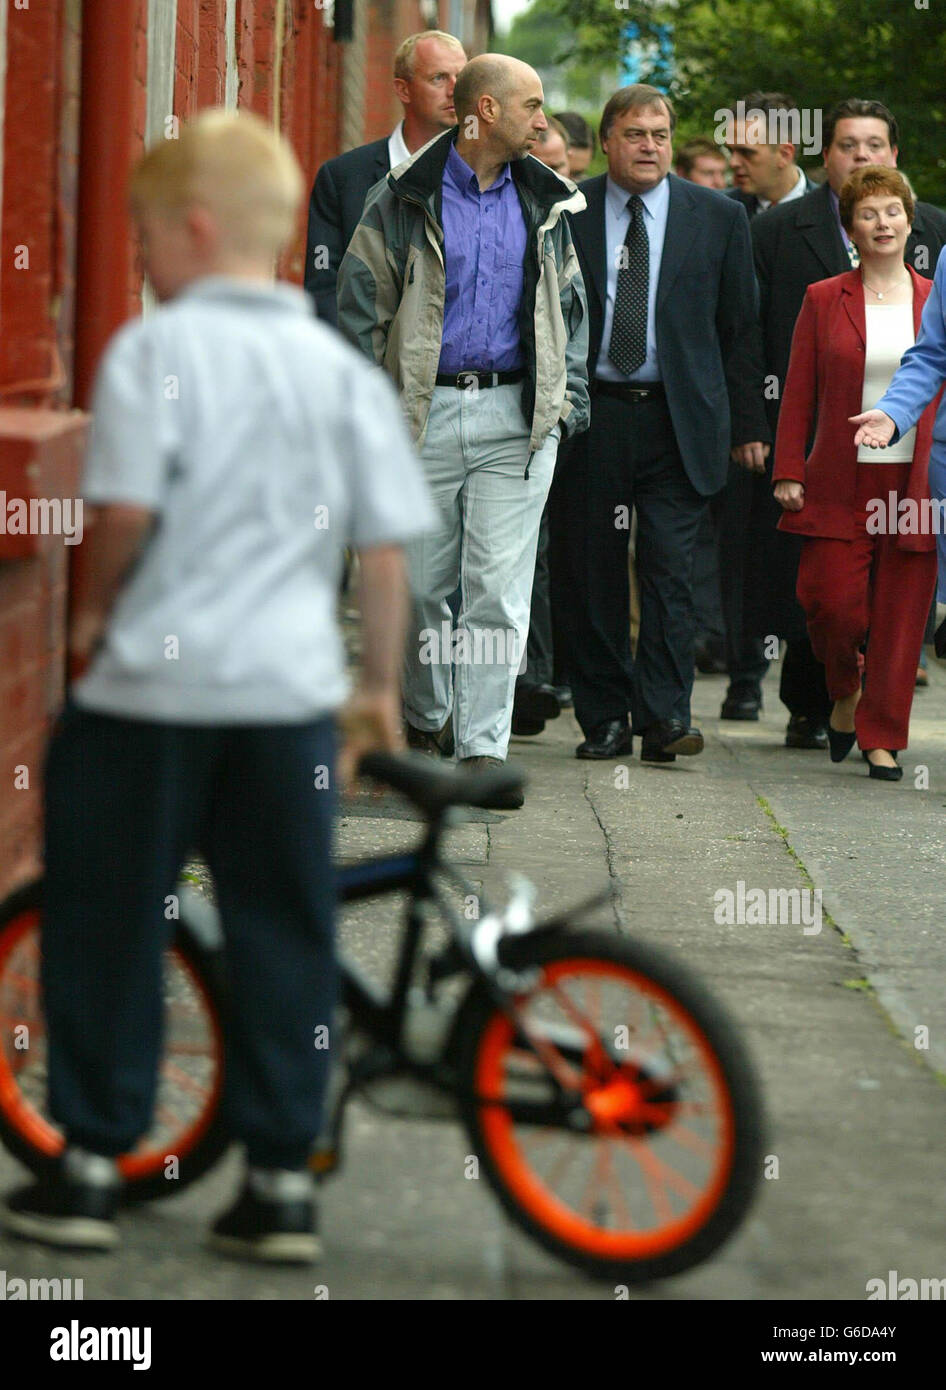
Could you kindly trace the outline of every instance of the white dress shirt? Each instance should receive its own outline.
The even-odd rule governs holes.
[[[801,197],[807,193],[807,181],[801,169],[797,169],[797,180],[795,186],[778,202],[778,206]],[[766,210],[773,205],[771,201],[757,195],[757,201],[761,210]]]
[[[388,147],[390,168],[393,169],[411,157],[403,136],[403,120],[395,128],[388,140]]]
[[[643,203],[649,246],[649,274],[647,320],[647,357],[633,377],[628,377],[619,371],[608,356],[612,329],[620,259],[630,220],[630,213],[626,203],[632,195],[615,183],[608,175],[607,180],[605,206],[605,232],[607,263],[607,286],[605,312],[602,338],[595,375],[600,378],[618,382],[654,382],[660,380],[657,352],[655,320],[656,299],[669,206],[669,182],[665,176],[655,187],[640,195]]]

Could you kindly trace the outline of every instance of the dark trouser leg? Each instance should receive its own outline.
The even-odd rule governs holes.
[[[249,1162],[256,1167],[303,1168],[319,1126],[331,1052],[339,1043],[331,1030],[336,991],[333,934],[335,879],[331,858],[335,737],[330,719],[307,725],[229,730],[206,853],[217,885],[226,944],[231,1003],[227,1042],[227,1110],[234,1134],[246,1144]]]
[[[625,719],[632,701],[633,664],[630,652],[628,558],[629,524],[632,504],[628,405],[607,397],[595,397],[590,429],[576,440],[565,462],[558,490],[559,537],[565,562],[556,578],[553,602],[560,614],[565,642],[565,663],[572,682],[576,717],[586,736],[606,720]]]
[[[690,725],[690,699],[694,675],[694,626],[692,596],[692,565],[694,544],[708,500],[696,492],[687,476],[676,443],[669,411],[662,400],[645,402],[634,407],[639,424],[640,451],[635,470],[635,503],[638,517],[637,566],[641,597],[641,626],[636,655],[632,730],[642,732],[660,720],[678,719]]]
[[[556,685],[570,685],[570,676],[567,669],[566,658],[568,623],[567,612],[568,596],[573,583],[570,577],[569,556],[567,546],[570,524],[570,512],[567,490],[562,483],[574,445],[572,441],[565,441],[560,447],[545,514],[548,530],[548,556],[550,611],[552,634],[553,673],[552,682]]]
[[[709,645],[714,652],[724,651],[726,639],[720,588],[720,571],[716,532],[713,516],[707,510],[701,521],[694,549],[693,574],[693,593],[694,615],[697,636]]]
[[[782,666],[779,692],[781,700],[793,716],[803,716],[816,726],[823,726],[827,724],[833,703],[828,693],[824,666],[816,659],[808,637],[797,637],[787,641]]]
[[[519,676],[517,684],[532,686],[552,683],[553,676],[552,618],[549,561],[549,522],[547,505],[541,519],[532,591],[529,634],[527,642],[525,671]]]
[[[197,839],[217,747],[215,730],[171,727],[103,716],[69,707],[51,744],[46,773],[46,875],[43,926],[42,982],[49,1037],[50,1109],[71,1143],[110,1157],[128,1151],[150,1127],[163,1029],[163,954],[174,925],[165,900],[174,892],[179,867]]]
[[[744,589],[753,489],[759,485],[755,477],[739,465],[731,461],[726,487],[711,502],[718,544],[721,597],[726,640],[726,659],[730,678],[729,693],[735,697],[761,697],[761,685],[768,668],[762,639],[746,633],[744,618]]]

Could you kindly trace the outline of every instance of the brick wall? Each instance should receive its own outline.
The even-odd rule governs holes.
[[[78,0],[51,2],[21,10],[9,5],[3,175],[3,221],[0,237],[0,302],[3,308],[3,330],[0,334],[0,490],[3,500],[75,494],[81,424],[62,408],[69,398],[73,348],[75,228],[78,113]],[[50,538],[36,553],[24,555],[18,538],[0,535],[0,898],[38,870],[41,818],[41,769],[50,716],[62,699],[66,551],[59,538]]]
[[[0,240],[0,301],[3,307],[3,331],[0,335],[0,397],[8,401],[25,393],[48,399],[64,382],[51,310],[59,288],[57,251],[58,223],[49,193],[57,186],[61,63],[48,61],[51,54],[59,58],[63,48],[63,5],[52,3],[24,10],[8,7],[6,101],[3,172],[4,184],[2,234]]]
[[[74,346],[76,218],[78,174],[81,0],[66,0],[62,33],[61,90],[58,136],[58,210],[56,283],[57,291],[50,306],[54,316],[58,348],[63,370],[63,384],[55,399],[64,406],[70,402]]]
[[[440,0],[438,22],[432,26],[425,21],[425,12],[417,0],[368,0],[368,37],[365,56],[364,111],[363,139],[366,143],[388,134],[402,115],[402,108],[393,89],[393,55],[405,37],[430,27],[438,27],[450,33],[450,0]],[[467,39],[466,46],[469,57],[487,48],[489,5],[488,0],[467,0],[465,31],[473,35],[472,43]]]
[[[37,553],[21,558],[3,558],[4,550],[21,538],[0,536],[0,899],[39,872],[42,817],[42,767],[50,720],[62,704],[65,662],[65,617],[69,550],[59,536],[29,538]],[[84,418],[77,412],[8,407],[0,410],[0,488],[10,496],[76,497]]]
[[[305,0],[296,0],[287,9],[281,87],[281,128],[292,143],[301,164],[308,189],[320,164],[340,150],[340,113],[339,90],[342,54],[324,20],[324,15]],[[306,208],[302,209],[296,237],[280,268],[282,274],[301,284],[304,271]]]
[[[197,94],[197,107],[224,106],[226,71],[226,38],[225,33],[226,11],[226,0],[199,0],[199,16]]]
[[[4,105],[2,225],[0,229],[0,491],[11,497],[75,497],[86,417],[71,410],[76,306],[76,254],[82,0],[43,0],[22,9],[4,0],[8,15],[6,92]],[[237,104],[278,123],[296,150],[309,184],[320,164],[350,145],[388,133],[401,112],[391,85],[394,49],[406,34],[427,27],[417,0],[357,0],[356,43],[337,45],[322,10],[307,0],[236,0]],[[39,538],[29,554],[10,537],[0,536],[0,900],[39,869],[42,764],[50,720],[62,703],[67,567],[72,551],[58,538]],[[226,76],[226,0],[162,0],[175,8],[174,114],[184,119],[206,105],[223,105]],[[143,148],[147,119],[147,0],[119,0],[135,7],[136,41],[133,70],[135,149]],[[280,269],[301,283],[305,225],[304,210],[296,239]],[[141,274],[128,271],[128,313],[141,309]],[[448,0],[441,0],[439,27],[447,28]]]

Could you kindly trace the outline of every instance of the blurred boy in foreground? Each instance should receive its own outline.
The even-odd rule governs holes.
[[[335,774],[334,716],[347,695],[335,605],[343,547],[353,545],[361,558],[364,664],[359,688],[350,702],[347,770],[368,747],[400,747],[399,671],[407,616],[401,543],[429,526],[433,513],[394,393],[384,376],[315,319],[303,291],[274,281],[274,260],[293,234],[303,184],[290,147],[254,116],[210,110],[144,155],[130,189],[146,271],[163,308],[117,332],[100,363],[83,489],[89,524],[74,602],[69,653],[75,682],[50,748],[46,780],[46,878],[42,978],[49,1033],[50,1111],[66,1136],[65,1156],[53,1178],[15,1191],[2,1214],[12,1233],[57,1245],[106,1249],[116,1244],[120,1183],[114,1159],[132,1149],[151,1124],[162,1032],[162,959],[172,926],[164,908],[187,853],[198,847],[214,875],[226,940],[231,1005],[226,1052],[227,1110],[232,1132],[247,1148],[248,1170],[242,1194],[213,1227],[213,1244],[228,1252],[260,1259],[307,1261],[318,1255],[314,1202],[306,1162],[318,1128],[330,1052],[314,1047],[314,1029],[330,1023],[335,996],[331,844]]]

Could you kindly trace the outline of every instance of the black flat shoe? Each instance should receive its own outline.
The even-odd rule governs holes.
[[[869,778],[893,782],[901,780],[903,776],[903,770],[902,766],[888,767],[871,763],[868,755],[868,751],[862,750],[862,756],[869,768]],[[896,757],[896,750],[887,750],[892,756]]]
[[[642,738],[641,761],[662,762],[673,761],[677,755],[692,756],[703,752],[704,742],[701,731],[694,727],[688,726],[679,720],[662,720],[645,731]]]
[[[596,727],[587,738],[576,750],[576,758],[592,760],[604,760],[632,753],[633,743],[631,731],[625,718],[606,721]]]
[[[830,755],[830,760],[835,763],[839,763],[845,759],[855,744],[856,738],[856,733],[838,731],[829,725],[827,727],[827,732]]]

